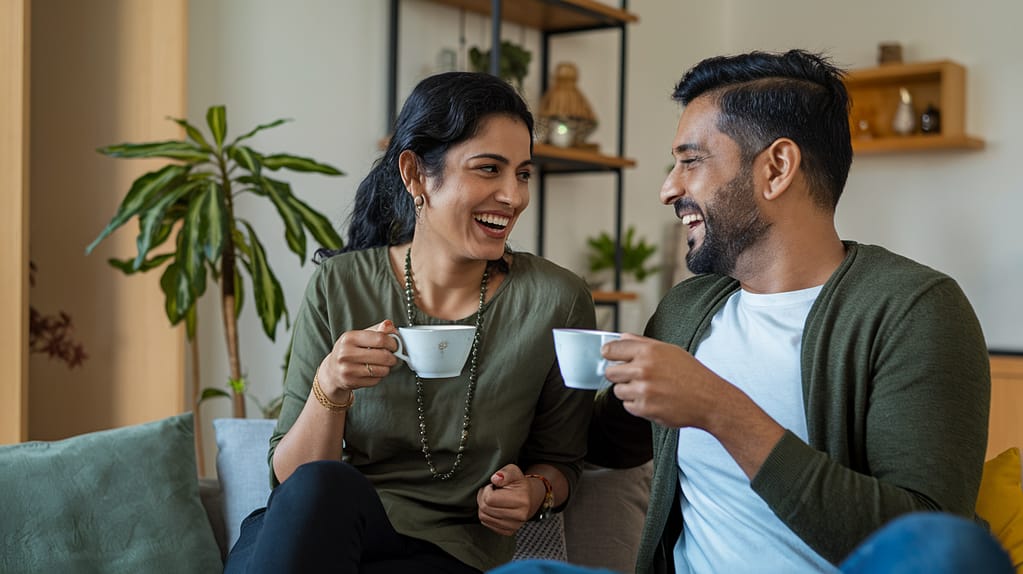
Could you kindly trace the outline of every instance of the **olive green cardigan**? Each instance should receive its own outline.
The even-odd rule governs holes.
[[[990,392],[989,358],[980,325],[964,294],[952,278],[879,247],[846,242],[847,257],[824,286],[807,319],[803,336],[801,366],[809,445],[788,431],[774,448],[750,485],[791,529],[823,557],[836,564],[873,531],[899,514],[922,510],[941,510],[972,518],[985,454]],[[671,572],[673,547],[683,527],[678,501],[677,430],[652,425],[655,468],[648,514],[637,562],[637,572]],[[704,274],[683,282],[669,292],[648,324],[647,335],[694,351],[716,311],[739,286],[734,279]]]

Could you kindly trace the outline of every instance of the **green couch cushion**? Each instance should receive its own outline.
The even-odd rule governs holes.
[[[220,573],[223,568],[215,539],[199,497],[193,438],[192,414],[188,413],[149,423],[87,434],[56,442],[32,442],[0,447],[0,572],[7,574],[50,572],[73,573]]]

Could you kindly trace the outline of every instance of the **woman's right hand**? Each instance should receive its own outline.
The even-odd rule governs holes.
[[[318,368],[317,374],[320,387],[330,398],[346,400],[349,392],[359,388],[374,386],[389,373],[398,360],[392,352],[397,349],[397,342],[388,333],[398,334],[398,330],[392,321],[386,320],[365,330],[353,330],[342,333],[335,343],[330,353],[323,360]]]

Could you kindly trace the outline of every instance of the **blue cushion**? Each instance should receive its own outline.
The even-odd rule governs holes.
[[[221,485],[227,548],[231,548],[238,539],[241,522],[252,511],[265,505],[271,489],[268,462],[269,441],[276,424],[276,420],[225,418],[213,420],[218,450],[217,459],[217,473]]]
[[[150,423],[87,434],[56,442],[32,442],[0,447],[0,570],[6,574],[51,572],[70,573],[182,573],[195,574],[221,572],[223,567],[212,529],[200,501],[194,449],[192,417],[189,413]]]

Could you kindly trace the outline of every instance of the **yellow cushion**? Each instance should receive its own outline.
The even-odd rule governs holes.
[[[1020,448],[1013,447],[985,463],[976,509],[976,513],[989,523],[991,531],[1009,553],[1010,557],[1018,572],[1023,574],[1023,485],[1021,485],[1021,467]]]

